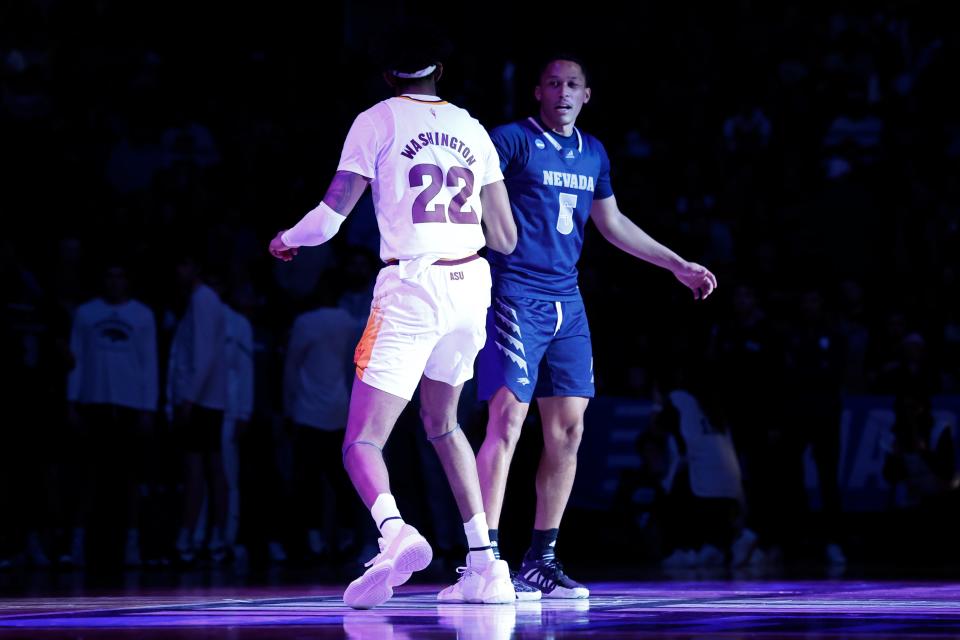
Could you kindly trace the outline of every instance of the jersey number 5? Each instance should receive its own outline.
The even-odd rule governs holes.
[[[577,194],[563,193],[559,193],[559,210],[556,228],[558,232],[564,235],[570,234],[574,228],[573,221],[573,214],[576,207],[578,198]]]
[[[469,210],[464,211],[463,207],[473,193],[474,183],[474,175],[467,167],[455,166],[450,168],[444,181],[443,171],[440,166],[429,164],[419,164],[412,167],[409,173],[409,184],[411,188],[423,186],[425,177],[429,176],[430,182],[414,201],[412,209],[413,224],[426,223],[442,223],[448,221],[457,224],[480,224],[476,212]],[[443,186],[457,188],[463,180],[463,185],[459,192],[450,200],[448,208],[438,203],[428,210],[427,205],[439,194]]]

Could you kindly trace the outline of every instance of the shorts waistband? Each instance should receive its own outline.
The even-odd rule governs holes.
[[[470,262],[479,258],[479,254],[476,253],[466,257],[457,259],[439,259],[433,262],[432,265],[443,266],[454,266]],[[400,260],[396,259],[389,259],[384,263],[388,266],[394,266],[399,264]]]

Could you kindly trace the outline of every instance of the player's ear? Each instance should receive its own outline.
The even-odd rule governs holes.
[[[436,69],[434,72],[434,82],[438,82],[442,76],[443,72],[443,64],[438,62],[436,65]]]
[[[395,88],[396,84],[395,77],[390,73],[385,71],[382,75],[384,80],[391,88]]]
[[[540,84],[536,85],[534,91],[535,99],[539,102],[541,101],[542,95]]]
[[[588,88],[585,88],[584,93],[585,97],[584,98],[584,103],[585,103],[589,102],[591,95],[591,90],[588,86]]]

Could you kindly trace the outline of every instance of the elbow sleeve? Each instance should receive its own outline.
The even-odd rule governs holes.
[[[304,246],[314,246],[322,244],[331,239],[338,231],[346,216],[340,214],[321,201],[317,207],[308,213],[293,227],[282,234],[280,239],[289,247],[294,248]]]

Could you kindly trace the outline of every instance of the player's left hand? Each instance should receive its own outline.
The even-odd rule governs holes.
[[[286,246],[281,237],[285,230],[281,230],[271,241],[269,247],[270,254],[279,259],[285,262],[291,261],[298,252],[298,248]]]
[[[692,262],[687,262],[674,272],[675,277],[692,291],[696,300],[702,300],[707,298],[717,286],[717,280],[713,273],[703,266]]]

